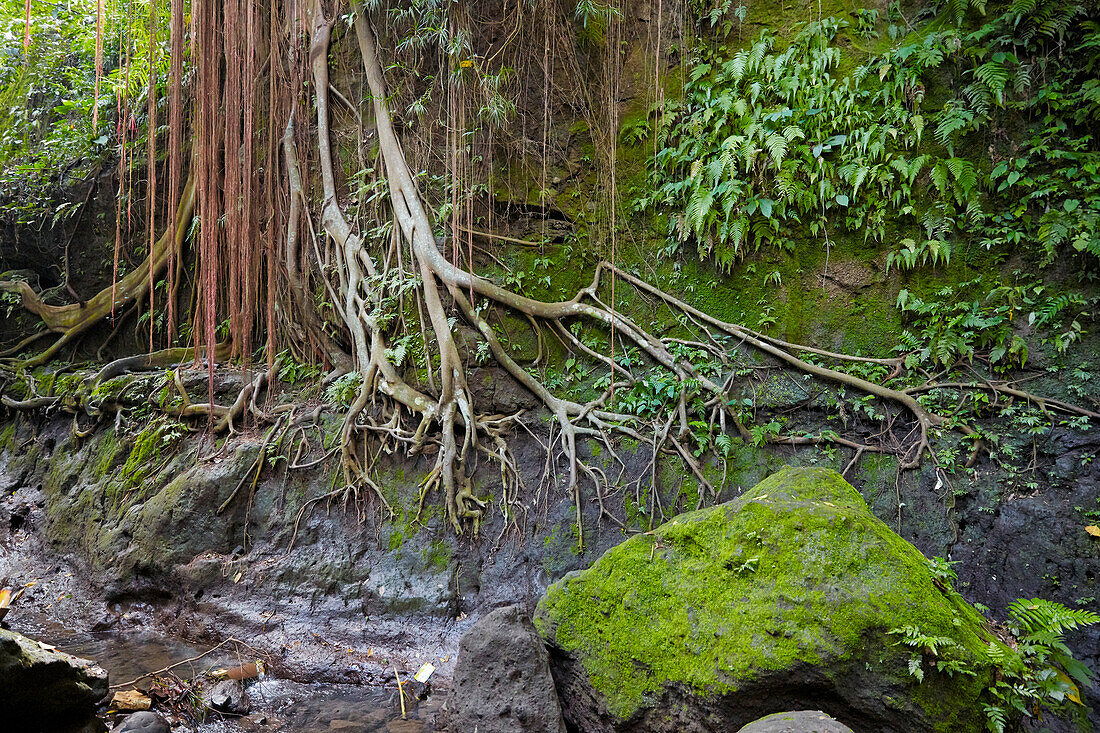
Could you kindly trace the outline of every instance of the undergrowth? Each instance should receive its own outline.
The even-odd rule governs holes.
[[[1064,633],[1100,623],[1100,615],[1081,609],[1071,609],[1047,599],[1017,599],[1008,607],[1009,623],[1000,630],[1001,641],[989,643],[985,656],[997,667],[997,673],[982,702],[989,730],[995,733],[1019,729],[1023,718],[1042,718],[1044,712],[1072,722],[1082,731],[1089,730],[1088,711],[1082,700],[1082,690],[1091,686],[1093,674],[1084,664],[1074,658],[1064,639]],[[964,651],[952,638],[928,635],[915,625],[892,629],[889,633],[899,638],[896,643],[910,648],[909,673],[922,683],[929,671],[948,676],[975,676],[976,672],[966,661]],[[929,563],[935,572],[939,569],[938,582],[950,593],[954,572],[946,561],[937,558]]]

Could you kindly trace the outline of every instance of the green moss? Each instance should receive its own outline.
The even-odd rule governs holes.
[[[551,525],[543,541],[544,549],[542,560],[543,567],[551,578],[560,577],[575,561],[575,552],[577,548],[576,533],[576,525],[570,521],[569,525],[558,524]]]
[[[833,471],[822,469],[787,469],[775,474],[732,503],[679,516],[648,535],[637,535],[609,552],[587,571],[570,575],[550,588],[540,605],[535,624],[560,647],[579,656],[594,687],[605,696],[610,712],[627,719],[670,680],[705,693],[729,693],[768,670],[782,670],[799,663],[820,664],[830,660],[851,660],[864,651],[866,638],[906,625],[918,625],[926,634],[948,636],[958,641],[974,666],[984,665],[987,637],[981,617],[956,595],[943,593],[933,584],[923,555],[870,514],[860,494]],[[957,679],[955,702],[970,704],[981,689],[976,679]]]
[[[424,552],[424,562],[426,567],[434,570],[441,571],[446,570],[450,563],[453,554],[452,548],[441,540],[433,540]]]
[[[54,394],[62,396],[76,394],[80,391],[84,383],[84,379],[83,375],[76,373],[69,373],[56,376],[54,382]]]
[[[151,423],[135,436],[128,457],[119,470],[120,483],[126,488],[137,486],[144,482],[153,470],[160,455],[160,451],[163,446],[162,434],[166,425],[160,421]]]
[[[0,434],[0,449],[10,449],[14,447],[13,445],[16,428],[16,423],[13,421],[6,426]]]
[[[118,465],[118,460],[121,454],[126,450],[126,446],[119,440],[114,430],[110,429],[97,437],[97,444],[94,448],[93,468],[92,468],[94,479],[100,479],[113,472]]]

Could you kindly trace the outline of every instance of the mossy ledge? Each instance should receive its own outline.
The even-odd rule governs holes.
[[[557,681],[569,708],[566,720],[581,730],[709,730],[742,725],[759,716],[796,705],[817,707],[860,729],[911,731],[984,731],[982,707],[976,702],[993,677],[986,650],[992,639],[981,616],[955,592],[936,585],[921,553],[872,515],[860,494],[831,469],[784,468],[732,502],[680,516],[649,533],[637,535],[607,553],[588,570],[572,573],[549,588],[536,613],[536,625],[552,650]],[[975,675],[948,675],[930,671],[919,685],[907,669],[911,651],[888,632],[906,625],[918,627],[925,635],[951,637],[955,656]]]

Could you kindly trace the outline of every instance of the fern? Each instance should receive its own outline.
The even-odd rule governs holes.
[[[894,49],[853,68],[836,39],[846,23],[830,18],[806,25],[777,53],[775,35],[765,32],[739,51],[702,50],[688,72],[682,101],[669,103],[654,124],[654,138],[664,146],[653,159],[652,191],[638,196],[637,209],[665,209],[676,241],[694,241],[701,255],[737,259],[746,247],[814,238],[839,227],[880,243],[896,228],[903,246],[887,255],[887,267],[908,269],[945,263],[963,246],[1031,248],[1042,267],[1078,252],[1095,264],[1100,255],[1100,155],[1090,129],[1100,111],[1100,27],[1075,0],[1017,0],[985,23],[983,2],[952,0],[933,4],[934,13],[964,27],[945,27],[898,38]],[[966,87],[931,113],[923,97],[935,76],[964,75]],[[1006,160],[1001,130],[1008,116],[1035,121],[1035,133]],[[962,139],[977,132],[989,140],[993,160],[978,160],[974,144],[956,155]],[[914,231],[919,220],[926,230],[922,238]],[[1004,359],[1012,352],[1006,341]]]
[[[1009,613],[1024,634],[1033,635],[1039,633],[1047,633],[1059,637],[1065,632],[1100,623],[1100,615],[1083,609],[1068,608],[1060,604],[1042,599],[1035,598],[1030,600],[1019,599],[1008,606]]]

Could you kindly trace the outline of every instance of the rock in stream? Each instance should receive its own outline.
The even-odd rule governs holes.
[[[981,616],[953,590],[935,582],[921,553],[871,514],[861,495],[833,470],[786,468],[731,502],[676,517],[652,532],[636,535],[607,553],[588,570],[572,573],[551,587],[539,605],[535,622],[551,649],[551,665],[568,725],[588,733],[643,731],[650,733],[706,733],[735,730],[760,716],[784,710],[820,709],[858,730],[906,733],[982,731],[986,727],[979,698],[994,674],[985,649],[994,641]],[[940,649],[973,673],[950,676],[926,669],[923,683],[908,670],[912,650],[898,642],[897,630],[909,626],[951,641]]]
[[[108,694],[108,673],[93,662],[57,651],[53,648],[13,632],[0,629],[0,718],[8,730],[24,730],[76,722],[91,716],[97,703]]]

